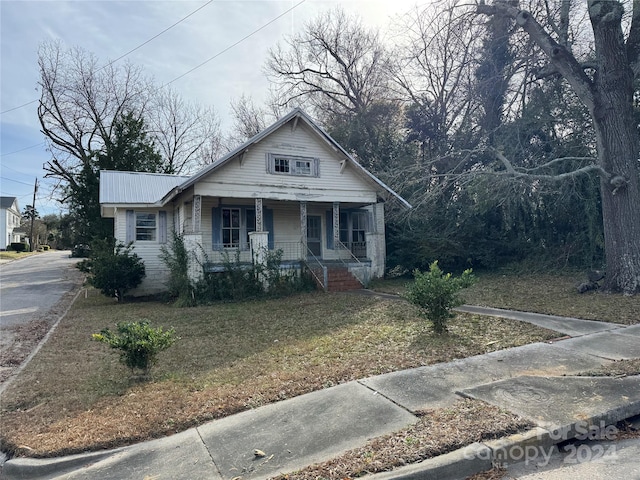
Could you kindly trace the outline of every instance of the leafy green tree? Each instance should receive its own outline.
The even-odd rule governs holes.
[[[91,154],[74,179],[74,183],[68,183],[65,189],[70,214],[74,221],[76,237],[76,243],[88,244],[95,238],[107,238],[113,235],[113,220],[102,218],[100,211],[99,198],[99,170],[114,170],[148,172],[164,172],[162,159],[147,131],[143,119],[135,116],[131,111],[117,118],[112,133],[112,137],[108,138],[103,148]]]

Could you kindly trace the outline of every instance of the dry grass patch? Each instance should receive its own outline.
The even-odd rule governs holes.
[[[343,480],[379,472],[386,471],[447,453],[477,442],[498,438],[516,433],[532,427],[531,423],[511,413],[479,401],[466,399],[458,401],[451,407],[425,411],[417,423],[400,431],[371,440],[362,447],[351,450],[340,456],[329,461],[313,465],[297,472],[276,477],[277,480]]]
[[[600,366],[598,369],[586,372],[583,372],[579,375],[588,376],[623,376],[640,375],[640,359],[631,359],[629,360],[621,360]]]
[[[5,251],[0,251],[0,259],[3,260],[15,260],[23,258],[41,253],[42,252],[25,252]]]
[[[462,290],[461,294],[467,304],[532,312],[625,324],[633,324],[640,323],[640,295],[626,296],[595,291],[582,294],[577,293],[576,286],[585,280],[585,274],[581,272],[561,272],[556,274],[525,274],[475,273],[479,281],[469,288]],[[395,280],[374,282],[373,287],[377,291],[403,295],[410,280],[404,279],[393,279]]]
[[[209,420],[351,380],[402,369],[446,361],[552,338],[558,334],[525,323],[461,314],[451,321],[449,334],[441,337],[432,335],[413,307],[407,303],[349,294],[305,294],[284,299],[224,304],[207,307],[180,309],[156,302],[118,304],[90,289],[88,298],[81,296],[44,347],[4,394],[0,415],[3,449],[34,456],[53,456],[121,445],[174,433]],[[131,379],[128,369],[118,363],[116,354],[101,344],[90,340],[92,334],[123,320],[138,320],[146,318],[155,326],[174,327],[179,341],[160,355],[151,382],[140,383]]]

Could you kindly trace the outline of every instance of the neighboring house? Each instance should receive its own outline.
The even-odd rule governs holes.
[[[16,243],[20,242],[20,234],[19,229],[21,221],[21,216],[18,204],[17,198],[13,197],[0,197],[0,250],[6,250],[11,243]]]
[[[264,252],[281,250],[283,266],[301,268],[305,264],[324,288],[339,289],[337,277],[333,280],[332,271],[349,271],[363,283],[385,274],[385,242],[384,201],[395,201],[407,209],[410,205],[386,185],[365,169],[300,109],[296,109],[230,153],[190,177],[142,173],[107,171],[100,171],[100,200],[102,216],[114,219],[114,237],[123,243],[134,242],[134,250],[145,262],[147,274],[143,283],[133,294],[153,293],[165,289],[167,271],[159,256],[161,247],[171,240],[171,228],[182,234],[186,245],[209,271],[222,271],[225,257],[247,263],[264,261]],[[192,277],[197,278],[202,268],[193,261]]]

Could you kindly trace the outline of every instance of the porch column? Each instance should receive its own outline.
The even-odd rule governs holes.
[[[263,198],[255,198],[255,210],[256,232],[264,232],[263,209]]]
[[[201,220],[202,200],[200,195],[194,195],[192,205],[192,231],[197,233],[201,231]]]
[[[340,239],[340,213],[339,208],[340,202],[333,202],[333,234],[334,244],[337,249]]]
[[[249,239],[252,258],[254,265],[266,265],[266,261],[268,252],[268,232],[259,231],[249,232]]]
[[[302,250],[301,254],[301,258],[306,258],[307,254],[307,205],[306,201],[300,201],[300,218],[301,238]]]

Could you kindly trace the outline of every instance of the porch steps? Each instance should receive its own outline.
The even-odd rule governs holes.
[[[328,280],[328,291],[333,292],[337,292],[361,289],[364,287],[346,267],[329,266],[327,270]],[[322,271],[318,272],[319,274],[319,278],[322,278]]]

